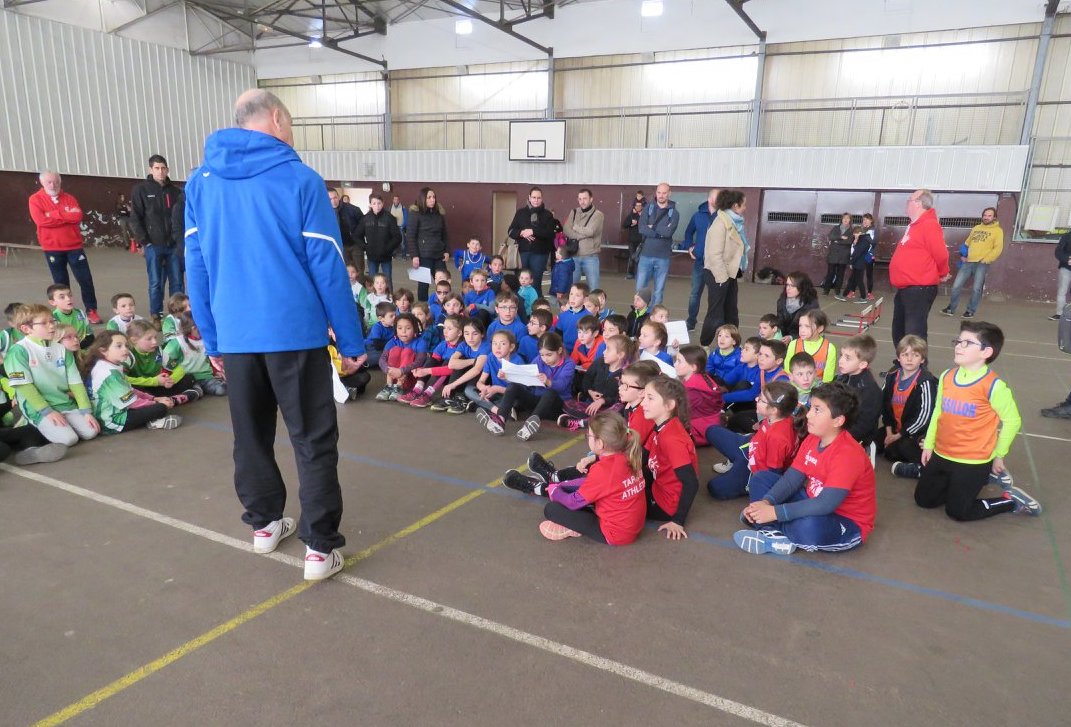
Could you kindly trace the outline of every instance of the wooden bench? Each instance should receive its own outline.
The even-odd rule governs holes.
[[[826,333],[831,335],[850,336],[864,333],[880,319],[884,297],[880,297],[858,312],[847,312],[841,315]],[[851,329],[846,331],[833,330],[833,327],[837,327]]]
[[[40,252],[41,248],[36,245],[0,242],[0,258],[3,258],[4,267],[8,267],[11,260],[15,258],[19,250],[34,251]]]

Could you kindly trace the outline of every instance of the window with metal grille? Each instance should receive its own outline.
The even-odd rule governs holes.
[[[948,228],[964,228],[969,229],[981,223],[981,219],[974,217],[940,217],[941,226]]]
[[[842,217],[842,213],[827,213],[821,215],[820,221],[822,225],[840,225]],[[852,225],[862,225],[862,214],[858,215],[852,214]]]
[[[906,216],[888,216],[884,218],[884,224],[887,226],[896,226],[905,227],[910,224],[910,218]]]
[[[767,215],[767,222],[798,223],[806,223],[810,217],[807,213],[791,212],[769,212]]]

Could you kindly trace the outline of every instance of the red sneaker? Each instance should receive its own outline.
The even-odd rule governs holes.
[[[100,324],[103,322],[101,318],[98,314],[96,310],[91,309],[86,312],[87,319],[90,324]]]
[[[434,398],[434,392],[430,391],[425,391],[418,396],[412,399],[409,403],[412,407],[421,408],[426,408],[431,404]]]
[[[871,301],[875,299],[875,295],[872,293],[868,293],[867,296],[867,300]]]

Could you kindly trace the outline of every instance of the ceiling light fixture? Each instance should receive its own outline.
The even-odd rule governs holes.
[[[473,22],[469,19],[460,19],[455,21],[455,33],[458,35],[468,35],[473,33]]]
[[[314,37],[309,41],[308,46],[311,48],[322,48],[323,46],[319,38]]]
[[[663,13],[663,4],[662,0],[643,0],[641,7],[641,17],[660,17]]]

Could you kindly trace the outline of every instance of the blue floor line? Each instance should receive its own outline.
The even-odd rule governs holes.
[[[1064,619],[1028,611],[891,578],[876,575],[803,557],[766,554],[770,558],[774,558],[796,565],[864,582],[878,584],[908,592],[931,597],[991,612],[1065,629],[1071,629],[1071,619]],[[424,479],[441,482],[471,490],[489,489],[494,494],[521,500],[530,500],[531,496],[502,487],[489,488],[483,484],[370,457],[340,451],[338,456],[346,460],[413,475]],[[732,541],[688,530],[689,539],[737,551],[737,545]],[[230,425],[191,418],[187,420],[193,424],[219,431],[232,432]],[[289,447],[287,437],[282,437],[278,441]],[[647,526],[650,530],[656,530],[659,524],[655,523]]]

